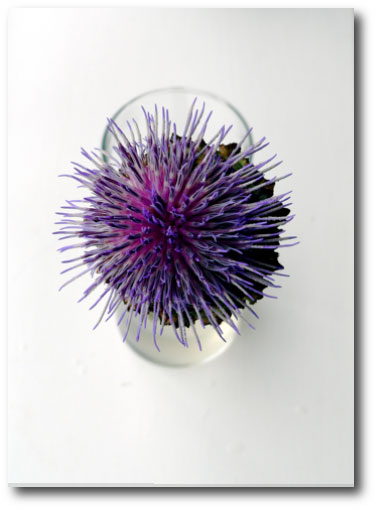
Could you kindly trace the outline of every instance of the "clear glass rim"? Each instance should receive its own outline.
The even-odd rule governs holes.
[[[177,369],[198,366],[211,362],[221,356],[229,350],[233,345],[238,336],[235,330],[231,329],[230,333],[227,337],[226,341],[223,341],[218,335],[215,339],[218,345],[217,349],[206,355],[205,347],[203,344],[203,349],[200,353],[200,358],[192,359],[183,356],[187,350],[182,346],[181,355],[175,359],[179,359],[179,362],[175,362],[170,359],[169,360],[164,357],[165,349],[166,345],[161,346],[161,351],[157,353],[154,343],[150,345],[154,355],[150,355],[150,350],[144,349],[142,342],[147,338],[140,337],[139,342],[128,338],[124,341],[124,345],[131,349],[135,353],[146,361],[162,367],[177,368]],[[153,317],[149,314],[147,319],[150,326],[153,322]],[[176,342],[178,341],[170,329],[171,335],[174,337],[170,337],[169,340]],[[197,344],[188,346],[189,349],[198,349]],[[203,334],[206,332],[206,328],[213,330],[212,326],[206,325],[204,329]],[[122,309],[118,314],[118,316],[122,316]],[[205,341],[204,336],[201,337],[202,343]],[[123,335],[121,331],[120,333],[121,337]]]
[[[244,117],[236,107],[231,103],[229,101],[218,95],[209,91],[197,88],[181,86],[173,86],[169,87],[163,87],[150,90],[136,96],[128,101],[115,112],[111,117],[114,121],[125,109],[140,99],[155,93],[166,92],[186,92],[199,95],[205,95],[225,104],[229,109],[233,111],[243,125],[245,132],[249,130],[248,124]],[[109,135],[108,127],[106,127],[102,139],[101,148],[106,151],[107,140]],[[248,139],[251,146],[252,144],[252,137],[249,132]]]
[[[165,368],[174,369],[189,368],[206,364],[216,359],[226,353],[228,349],[232,347],[234,342],[234,337],[229,342],[225,343],[214,353],[208,356],[203,356],[203,358],[198,360],[192,361],[187,361],[179,363],[175,363],[169,362],[164,359],[159,360],[155,360],[147,355],[142,349],[137,348],[138,344],[134,344],[130,342],[125,341],[124,345],[131,349],[137,355],[147,362]],[[222,341],[219,337],[217,341]]]

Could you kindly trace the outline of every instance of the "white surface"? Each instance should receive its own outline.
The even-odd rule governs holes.
[[[353,219],[352,10],[278,11],[199,11],[73,10],[13,10],[9,22],[9,482],[17,484],[116,483],[298,485],[351,485],[353,481]],[[69,167],[69,161],[79,159],[79,147],[99,146],[105,119],[130,98],[146,89],[177,84],[209,89],[231,100],[244,114],[260,137],[265,134],[284,162],[284,169],[295,173],[285,184],[292,188],[295,218],[288,231],[299,236],[301,245],[283,252],[282,261],[292,278],[284,280],[277,301],[265,300],[256,307],[261,317],[255,333],[250,332],[213,363],[186,369],[168,369],[148,364],[123,345],[113,322],[91,332],[95,317],[84,304],[75,304],[86,284],[82,281],[58,294],[60,263],[56,239],[52,236],[54,213],[64,200],[74,196],[72,184],[56,178]]]

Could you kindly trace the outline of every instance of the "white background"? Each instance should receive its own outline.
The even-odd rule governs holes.
[[[11,12],[9,23],[9,482],[13,484],[130,484],[351,485],[353,481],[353,243],[353,195],[352,10],[163,11],[159,10],[64,10],[22,10]],[[226,97],[240,109],[254,127],[256,137],[266,136],[294,176],[286,185],[293,189],[293,210],[297,217],[288,229],[302,241],[299,247],[284,251],[281,259],[291,277],[278,292],[278,301],[265,300],[256,307],[261,317],[255,333],[248,331],[223,356],[211,364],[183,370],[173,370],[151,365],[133,355],[122,343],[114,322],[103,325],[94,333],[90,331],[97,317],[87,311],[88,304],[75,304],[85,286],[79,283],[58,294],[60,266],[56,238],[51,235],[55,210],[75,193],[71,182],[57,179],[79,155],[80,145],[88,148],[99,145],[106,117],[133,96],[147,89],[176,84],[201,87]]]
[[[18,506],[26,503],[30,505],[55,504],[85,505],[86,501],[91,506],[103,503],[122,504],[131,498],[133,504],[153,499],[153,505],[165,507],[178,501],[183,507],[194,502],[202,500],[209,506],[215,503],[217,508],[227,505],[230,497],[233,504],[241,507],[250,501],[262,504],[266,507],[299,505],[303,503],[310,507],[319,505],[344,506],[355,504],[362,507],[369,507],[375,496],[371,480],[373,474],[374,442],[369,432],[375,423],[374,400],[371,395],[374,369],[372,370],[374,346],[370,340],[372,313],[371,284],[361,288],[357,298],[363,304],[359,310],[358,327],[363,334],[358,338],[363,340],[357,351],[361,369],[358,373],[358,384],[364,394],[358,409],[358,488],[354,491],[345,490],[339,491],[335,490],[293,491],[283,490],[282,495],[279,490],[268,491],[252,490],[237,492],[232,491],[215,493],[211,492],[185,492],[184,499],[178,494],[169,492],[169,499],[160,491],[141,494],[129,490],[125,492],[121,490],[88,493],[67,490],[58,493],[60,498],[54,497],[54,492],[44,491],[43,494],[34,490],[28,493],[7,489],[2,490],[6,505]],[[358,61],[358,107],[362,113],[358,127],[361,136],[358,147],[364,155],[364,159],[372,168],[372,143],[366,143],[372,134],[371,120],[374,102],[370,93],[375,76],[370,53],[374,47],[373,10],[369,2],[357,2],[358,24],[358,48],[361,52]],[[367,226],[371,226],[373,207],[373,202],[371,198],[373,178],[371,172],[358,181],[362,199],[359,205],[359,214],[364,220],[363,231],[367,231]],[[361,237],[362,246],[368,248],[360,250],[358,264],[362,268],[362,274],[367,273],[367,283],[374,281],[374,269],[369,262],[373,243],[372,236],[367,238]],[[3,226],[5,229],[6,205],[5,193],[3,199]],[[4,142],[6,124],[3,116],[2,129]],[[3,68],[6,54],[4,49],[2,53]],[[358,156],[363,168],[363,157]],[[5,28],[5,18],[1,27]],[[363,108],[366,101],[367,111]],[[363,183],[366,176],[367,186]]]

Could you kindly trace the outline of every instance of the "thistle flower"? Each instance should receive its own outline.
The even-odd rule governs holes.
[[[85,273],[91,272],[93,279],[80,301],[101,286],[102,290],[92,308],[105,298],[106,302],[97,326],[105,314],[110,318],[122,304],[126,306],[118,323],[127,318],[125,340],[133,316],[139,319],[137,339],[149,313],[153,314],[154,342],[157,348],[157,329],[159,324],[161,334],[165,325],[173,327],[177,339],[187,347],[186,327],[192,327],[200,349],[201,343],[194,325],[198,319],[202,325],[210,324],[225,342],[220,323],[227,322],[238,332],[235,321],[245,307],[257,317],[252,305],[264,296],[274,297],[265,292],[266,287],[277,288],[273,276],[283,268],[278,259],[277,248],[289,245],[280,243],[296,237],[282,237],[282,227],[292,219],[287,207],[290,193],[274,196],[274,184],[283,177],[267,180],[264,174],[280,164],[274,156],[261,163],[253,164],[250,157],[268,145],[264,138],[242,152],[242,144],[250,133],[236,143],[224,144],[224,140],[231,128],[222,127],[211,140],[204,141],[211,113],[204,118],[205,103],[199,111],[193,102],[182,134],[178,133],[176,125],[171,122],[168,110],[163,107],[161,116],[156,105],[154,115],[143,109],[146,123],[146,136],[142,138],[137,122],[127,123],[127,136],[113,120],[108,120],[108,128],[116,140],[113,155],[99,150],[89,153],[82,149],[82,153],[91,164],[87,167],[73,162],[75,173],[66,176],[74,179],[91,194],[81,200],[66,201],[58,233],[63,239],[76,238],[78,243],[62,247],[60,252],[81,247],[83,254],[63,261],[71,265],[63,273],[80,268],[84,270],[65,283],[61,288]]]

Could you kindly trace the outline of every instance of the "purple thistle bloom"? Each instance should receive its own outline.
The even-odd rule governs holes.
[[[253,164],[250,157],[268,145],[264,138],[243,152],[240,147],[251,131],[238,143],[222,144],[230,129],[223,126],[214,138],[205,143],[204,139],[210,114],[203,121],[205,105],[197,111],[193,102],[183,133],[179,136],[167,110],[162,107],[162,118],[158,118],[157,106],[154,115],[144,110],[147,132],[143,139],[135,121],[128,123],[129,137],[109,118],[109,129],[117,141],[113,155],[102,152],[82,153],[90,162],[90,168],[74,163],[75,174],[68,175],[90,191],[90,195],[80,200],[68,201],[62,213],[61,228],[57,233],[64,239],[77,238],[79,243],[62,247],[60,251],[81,247],[84,253],[63,262],[74,264],[64,271],[81,268],[80,273],[62,286],[90,271],[94,279],[80,301],[105,282],[101,294],[92,307],[105,297],[107,301],[98,324],[106,313],[111,317],[121,305],[126,304],[119,324],[127,312],[129,322],[135,314],[139,319],[138,341],[141,328],[148,314],[153,313],[155,346],[158,318],[162,332],[164,325],[171,325],[179,341],[187,346],[185,327],[191,326],[201,347],[194,323],[199,319],[202,325],[211,324],[224,341],[220,325],[223,320],[236,328],[233,317],[238,318],[242,309],[247,308],[256,316],[251,305],[264,296],[272,297],[263,291],[268,287],[277,288],[272,275],[284,268],[278,261],[278,249],[282,242],[296,237],[282,237],[283,226],[292,219],[287,207],[290,193],[274,196],[274,184],[282,178],[265,179],[265,173],[279,165],[274,156],[263,163]]]

